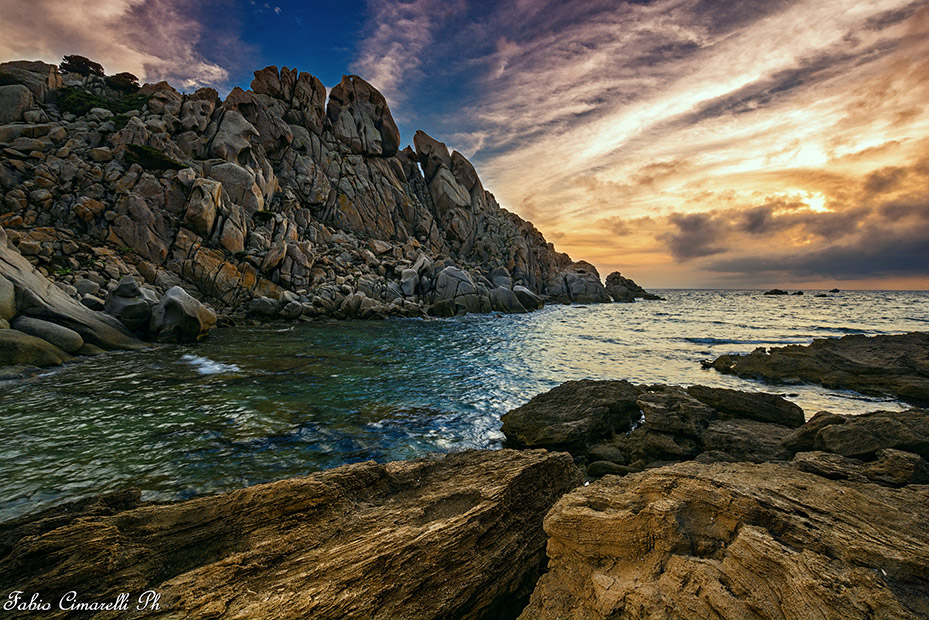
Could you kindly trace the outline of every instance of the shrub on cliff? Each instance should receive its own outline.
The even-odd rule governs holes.
[[[109,87],[127,94],[132,94],[137,92],[140,88],[138,81],[138,77],[128,72],[122,72],[105,78],[106,83]]]
[[[78,55],[65,55],[59,69],[65,73],[76,73],[85,76],[95,75],[102,77],[105,75],[103,66],[85,57]]]
[[[154,148],[146,145],[132,144],[128,144],[125,159],[128,164],[138,163],[143,168],[149,171],[159,171],[171,169],[179,170],[188,167],[188,166],[171,158]]]
[[[149,95],[136,94],[126,95],[118,99],[110,99],[93,94],[85,90],[77,88],[65,87],[59,90],[58,108],[63,112],[69,112],[78,116],[82,116],[94,108],[102,108],[110,110],[115,114],[121,114],[133,110],[142,108],[149,99]]]

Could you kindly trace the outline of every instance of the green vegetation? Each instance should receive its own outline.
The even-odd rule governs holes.
[[[117,252],[122,256],[134,255],[137,252],[132,247],[126,246],[122,246],[117,248]]]
[[[63,267],[65,268],[61,268],[54,271],[54,275],[61,277],[61,276],[65,276],[70,275],[73,271],[71,267]]]
[[[83,269],[95,270],[103,265],[103,261],[97,257],[90,255],[88,255],[81,258],[80,263],[80,267]]]
[[[131,73],[123,72],[105,78],[106,84],[111,88],[129,94],[136,93],[140,88],[137,77]]]
[[[136,163],[148,171],[173,169],[178,170],[190,167],[169,157],[151,146],[134,144],[128,144],[125,159],[127,163],[131,164]]]
[[[125,127],[128,123],[131,117],[126,114],[118,114],[112,119],[115,125],[116,131],[119,131]]]
[[[63,87],[59,92],[58,107],[63,112],[69,112],[81,117],[94,108],[103,108],[109,110],[115,114],[125,113],[131,110],[141,110],[151,96],[136,93],[124,96],[118,99],[110,99],[93,94],[85,90],[71,87]]]

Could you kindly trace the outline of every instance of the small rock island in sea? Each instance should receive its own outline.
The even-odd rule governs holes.
[[[171,502],[144,501],[133,488],[68,503],[0,524],[0,592],[6,618],[260,618],[469,620],[730,619],[904,619],[929,617],[929,416],[924,408],[857,415],[805,411],[779,396],[759,392],[590,380],[566,382],[503,416],[506,449],[469,451],[385,464],[366,462],[213,495]],[[358,76],[347,76],[329,92],[310,74],[271,66],[256,72],[251,91],[235,90],[222,102],[211,88],[183,95],[164,82],[138,88],[132,80],[29,61],[0,64],[0,187],[0,366],[52,365],[108,350],[141,348],[149,341],[196,342],[215,325],[246,321],[448,316],[471,312],[527,312],[550,302],[626,302],[657,297],[615,272],[602,283],[595,267],[557,252],[532,225],[498,206],[466,158],[420,131],[405,149],[384,97]],[[715,370],[772,381],[809,381],[895,396],[926,406],[929,346],[925,333],[874,339],[856,337],[716,359]]]

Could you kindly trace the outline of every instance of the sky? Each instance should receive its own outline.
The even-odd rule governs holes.
[[[77,53],[102,63],[110,74],[128,70],[148,82],[166,79],[180,89],[249,87],[253,70],[272,64],[311,72],[330,88],[348,73],[358,74],[384,92],[406,143],[419,128],[469,157],[502,206],[533,222],[558,249],[595,264],[603,276],[616,269],[647,287],[929,289],[929,4],[929,0],[586,0],[582,1],[376,0],[337,3],[234,0],[0,0],[0,60],[27,58],[58,62],[63,54]]]

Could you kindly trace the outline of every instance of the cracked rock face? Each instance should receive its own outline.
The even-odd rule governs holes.
[[[358,76],[345,76],[329,95],[316,77],[287,68],[268,67],[256,72],[251,90],[234,89],[223,102],[212,88],[183,95],[166,83],[146,84],[138,93],[149,100],[137,109],[116,117],[100,108],[79,116],[59,110],[52,97],[38,96],[63,86],[56,67],[40,63],[13,63],[25,86],[5,87],[34,98],[42,122],[0,124],[0,145],[6,146],[0,166],[3,207],[0,225],[13,232],[15,244],[36,266],[60,275],[62,285],[97,277],[103,289],[128,274],[142,279],[162,295],[175,284],[225,314],[244,314],[261,296],[274,300],[281,309],[293,303],[286,318],[349,317],[343,310],[362,306],[344,301],[364,291],[367,317],[499,311],[516,312],[538,308],[545,301],[594,302],[611,300],[594,267],[557,252],[531,224],[501,208],[466,158],[423,132],[416,132],[413,147],[400,148],[400,135],[383,95]],[[450,266],[464,274],[475,290],[459,295],[436,289],[436,275]],[[67,74],[64,82],[99,96],[114,97],[101,79]],[[428,274],[413,266],[424,256],[437,267]],[[403,272],[417,270],[418,281],[403,280]]]
[[[861,619],[871,618],[914,619],[929,615],[929,583],[925,575],[929,560],[929,533],[924,520],[929,511],[929,489],[916,485],[895,489],[856,482],[832,480],[775,464],[685,463],[619,478],[610,476],[572,492],[560,500],[545,519],[550,571],[543,576],[520,620],[675,619]]]
[[[814,340],[809,346],[793,345],[768,349],[760,348],[746,355],[723,355],[713,361],[712,368],[724,373],[776,382],[793,382],[802,381],[822,384],[827,387],[850,389],[868,394],[892,394],[909,401],[920,404],[929,403],[929,333],[914,332],[909,334],[872,336],[851,335],[840,338]]]
[[[12,589],[42,592],[50,601],[73,589],[89,600],[113,598],[130,587],[140,591],[151,588],[162,594],[161,611],[125,616],[152,618],[305,618],[341,620],[449,619],[474,620],[516,616],[537,579],[544,553],[543,517],[560,496],[580,483],[580,474],[566,453],[503,451],[468,451],[418,461],[348,465],[307,476],[172,504],[148,504],[129,494],[105,496],[0,525],[0,580]],[[60,618],[68,615],[53,612],[42,617]]]

